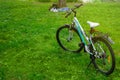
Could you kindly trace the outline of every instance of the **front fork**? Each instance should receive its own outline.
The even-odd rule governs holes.
[[[72,23],[69,28],[69,32],[68,30],[69,34],[67,40],[69,43],[71,41],[73,37],[73,33],[72,29],[74,25]]]

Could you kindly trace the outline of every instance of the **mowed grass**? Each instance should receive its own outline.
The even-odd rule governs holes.
[[[52,3],[27,2],[25,1],[7,0],[9,1],[0,0],[0,80],[82,80],[119,80],[120,76],[120,48],[119,50],[120,42],[119,38],[120,32],[120,3],[101,3],[85,4],[84,6],[77,10],[78,14],[77,15],[79,20],[84,27],[85,31],[89,31],[89,27],[86,21],[88,20],[96,22],[100,22],[101,26],[97,28],[99,30],[106,33],[106,32],[110,34],[111,38],[114,40],[115,44],[113,45],[112,46],[114,50],[116,58],[116,68],[114,72],[109,76],[108,77],[103,75],[95,70],[93,65],[91,65],[87,70],[87,65],[89,64],[90,60],[89,55],[83,52],[76,54],[65,51],[61,49],[56,40],[56,32],[59,27],[65,24],[69,24],[71,22],[71,18],[66,19],[64,18],[65,14],[63,13],[56,13],[50,12],[48,11],[49,5],[50,7]],[[68,3],[68,6],[72,7],[75,4],[71,3]]]

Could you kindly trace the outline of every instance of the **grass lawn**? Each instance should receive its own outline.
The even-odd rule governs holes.
[[[69,24],[71,20],[70,18],[66,19],[64,17],[64,13],[57,13],[49,12],[48,10],[49,6],[53,3],[46,3],[32,2],[7,0],[9,1],[4,0],[0,0],[0,80],[82,80],[119,80],[120,78],[120,48],[119,50],[120,42],[120,3],[103,3],[85,4],[84,6],[77,10],[78,14],[77,16],[78,16],[79,21],[81,21],[81,25],[85,26],[84,28],[87,32],[89,29],[89,25],[85,22],[88,20],[96,22],[98,22],[102,25],[99,27],[97,27],[97,29],[103,32],[108,32],[113,40],[114,40],[115,44],[113,45],[112,46],[114,50],[116,58],[116,67],[115,71],[111,75],[107,77],[96,71],[93,65],[91,65],[87,70],[87,65],[89,64],[90,58],[89,60],[89,55],[83,52],[79,54],[75,54],[62,50],[58,44],[55,37],[57,29],[64,24],[68,23]],[[68,6],[72,7],[74,3],[68,3]]]

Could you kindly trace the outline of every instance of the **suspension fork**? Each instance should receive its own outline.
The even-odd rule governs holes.
[[[74,23],[73,23],[69,25],[69,34],[67,39],[68,43],[71,39],[72,41],[73,34],[72,30],[74,27]]]

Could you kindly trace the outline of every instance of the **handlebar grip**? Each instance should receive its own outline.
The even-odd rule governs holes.
[[[78,8],[82,6],[83,6],[83,4],[79,4],[74,6],[77,8]]]

